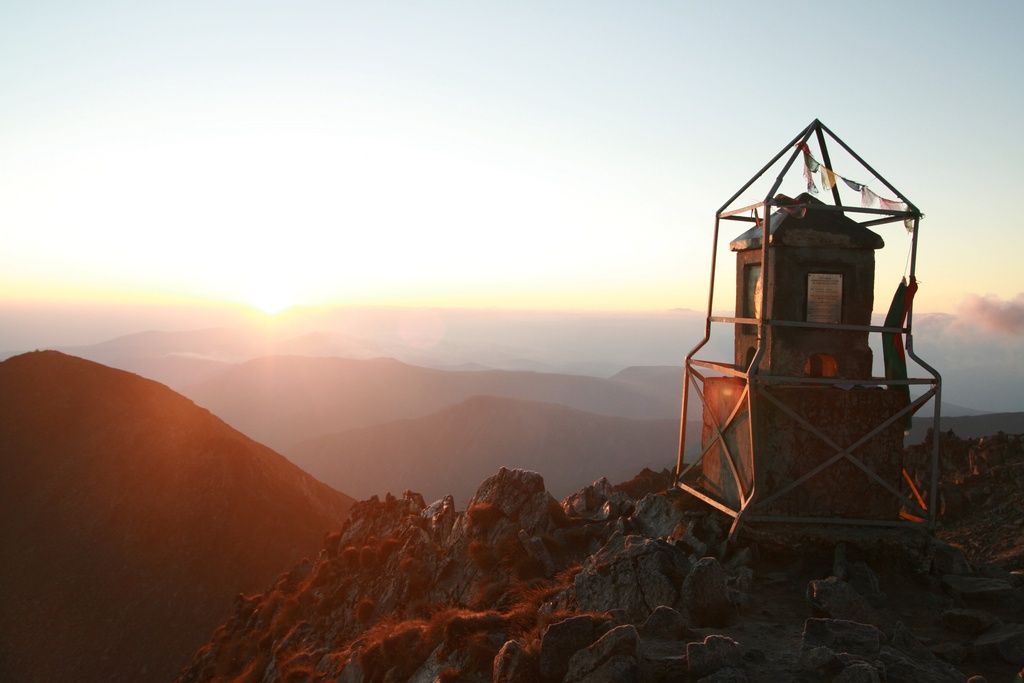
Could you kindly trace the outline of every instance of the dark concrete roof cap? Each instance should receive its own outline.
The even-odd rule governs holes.
[[[837,211],[829,210],[829,206],[805,192],[794,200],[779,194],[775,200],[788,204],[770,215],[768,222],[770,239],[768,246],[823,247],[854,249],[879,249],[885,246],[880,235],[866,228]],[[742,251],[761,248],[762,230],[760,226],[751,228],[730,242],[731,251]]]

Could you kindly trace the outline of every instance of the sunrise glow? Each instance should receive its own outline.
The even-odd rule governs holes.
[[[285,310],[294,305],[293,299],[284,291],[273,286],[273,283],[267,283],[267,288],[251,293],[248,299],[249,304],[255,308],[268,315],[275,315]]]

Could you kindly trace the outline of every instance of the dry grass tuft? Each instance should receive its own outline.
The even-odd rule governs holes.
[[[545,568],[543,563],[536,559],[528,555],[521,555],[515,562],[512,567],[513,574],[520,580],[527,580],[544,577],[545,573]]]
[[[508,589],[508,583],[504,580],[499,578],[491,581],[483,581],[477,585],[469,601],[470,608],[481,610],[493,609],[502,599]]]
[[[475,540],[469,543],[467,552],[472,562],[481,570],[487,572],[493,571],[498,565],[498,558],[488,544]]]
[[[504,627],[506,623],[506,617],[499,612],[493,611],[473,612],[468,610],[460,610],[455,613],[449,614],[443,625],[443,651],[452,652],[466,645],[468,637],[479,632],[499,629]]]
[[[505,515],[497,507],[490,503],[486,502],[472,504],[467,511],[467,517],[470,529],[475,530],[486,531],[492,528]]]
[[[393,671],[391,677],[396,680],[404,680],[413,674],[427,658],[435,645],[427,641],[427,623],[422,620],[410,620],[401,622],[384,622],[369,630],[364,637],[364,646],[359,655],[359,662],[364,671],[365,679],[371,681],[382,680],[388,671]]]

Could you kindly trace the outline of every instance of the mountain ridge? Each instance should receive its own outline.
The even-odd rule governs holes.
[[[581,482],[607,476],[624,478],[643,465],[658,469],[674,465],[678,435],[678,419],[637,419],[600,415],[556,404],[507,397],[476,395],[422,417],[395,420],[316,437],[285,451],[296,464],[327,483],[345,480],[347,489],[358,498],[415,488],[431,499],[451,492],[457,501],[464,501],[475,491],[476,483],[500,466],[520,467],[541,472],[554,495],[566,495]]]
[[[677,417],[678,407],[623,383],[591,376],[525,371],[493,370],[448,371],[412,365],[393,359],[351,359],[332,357],[270,356],[245,362],[210,380],[188,388],[184,393],[253,438],[285,451],[307,439],[352,428],[404,418],[421,417],[474,395],[490,395],[557,403],[592,413],[640,419]]]
[[[0,616],[0,671],[10,680],[107,680],[168,679],[229,608],[232,594],[263,585],[287,565],[315,549],[325,533],[342,522],[352,499],[313,479],[281,455],[245,436],[190,400],[153,381],[53,350],[19,355],[0,363],[0,519],[0,544],[9,551],[0,567],[0,597],[6,608]]]

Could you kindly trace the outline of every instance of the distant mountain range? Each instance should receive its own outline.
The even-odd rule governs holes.
[[[0,680],[65,680],[102,681],[168,680],[231,608],[232,595],[262,587],[287,566],[317,549],[325,532],[339,527],[353,500],[312,478],[283,457],[224,424],[220,419],[156,382],[57,352],[34,352],[0,362],[0,545],[5,551],[0,576]]]
[[[634,382],[577,375],[512,371],[447,371],[408,365],[392,359],[357,360],[290,356],[261,358],[237,365],[203,383],[188,388],[183,392],[245,433],[284,452],[311,438],[395,420],[422,417],[477,395],[494,396],[553,403],[597,414],[638,419],[678,419],[679,400],[657,391],[648,391]]]
[[[613,480],[627,479],[645,466],[657,470],[674,465],[678,436],[678,419],[643,420],[597,415],[553,404],[479,395],[424,417],[394,421],[324,436],[298,444],[286,453],[296,464],[323,481],[360,498],[389,491],[399,494],[407,488],[422,492],[430,500],[451,493],[461,505],[472,495],[480,478],[502,466],[530,469],[543,475],[549,490],[559,498],[579,488],[580,484],[606,476]]]
[[[61,348],[64,352],[137,373],[182,391],[214,379],[237,364],[268,356],[300,356],[356,359],[393,358],[409,365],[452,371],[499,370],[609,377],[673,405],[672,415],[678,411],[681,380],[681,354],[697,335],[702,316],[689,310],[647,315],[612,314],[596,315],[454,311],[415,310],[345,311],[316,316],[299,324],[208,328],[182,331],[148,331],[126,335],[96,344]],[[931,331],[917,340],[947,376],[943,392],[946,399],[975,396],[974,386],[994,382],[975,371],[984,358],[1005,368],[1016,362],[1003,347],[972,350],[971,356],[955,353],[936,340],[934,326],[946,318],[926,315],[919,322]],[[942,412],[948,416],[974,415],[992,412],[946,401]],[[710,357],[727,357],[732,352],[725,336],[717,335],[706,350]],[[442,335],[426,346],[408,335],[424,325]],[[630,359],[680,358],[680,364],[638,364],[619,371]],[[1017,402],[994,401],[1005,410],[1016,410]],[[996,384],[1012,382],[1012,374],[1001,373]],[[967,359],[974,374],[961,372]],[[986,396],[977,403],[987,406],[991,400]]]

